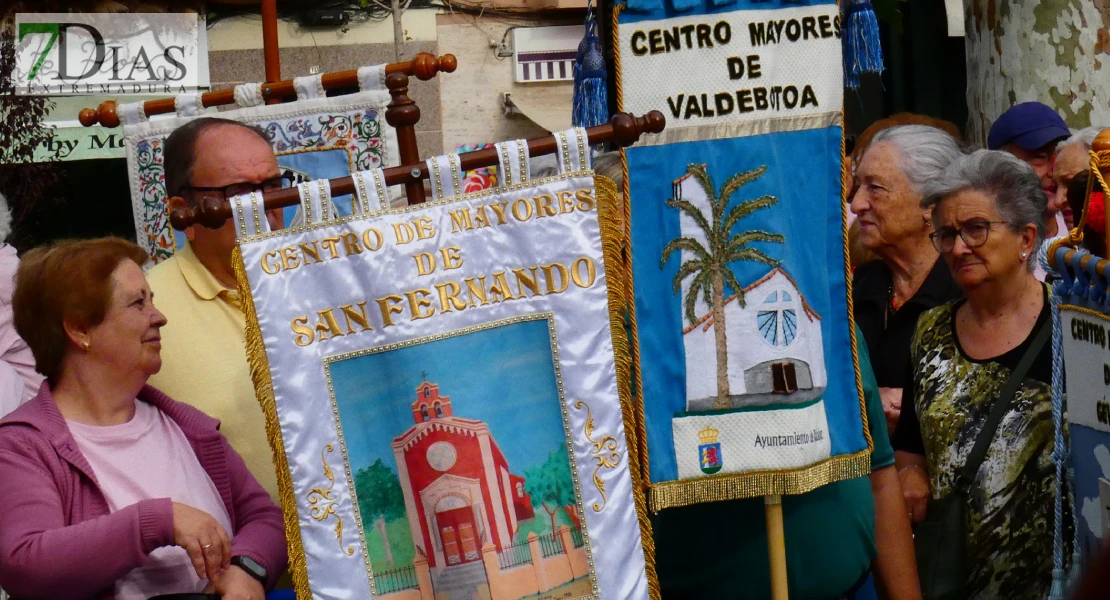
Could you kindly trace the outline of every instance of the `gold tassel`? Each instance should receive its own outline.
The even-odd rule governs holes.
[[[615,183],[606,177],[594,176],[609,304],[610,322],[616,369],[619,399],[621,403],[630,473],[633,483],[633,496],[640,528],[650,600],[661,600],[661,592],[655,567],[655,549],[651,523],[648,516],[647,500],[639,466],[639,449],[642,429],[637,427],[637,422],[642,420],[642,404],[633,403],[631,391],[633,359],[625,326],[624,309],[632,300],[631,277],[623,252],[628,246],[626,221],[622,212],[622,200]]]
[[[241,302],[246,319],[246,352],[251,375],[258,400],[265,415],[267,436],[272,450],[277,479],[280,502],[282,506],[290,569],[294,583],[297,600],[312,600],[307,571],[307,566],[298,518],[298,512],[291,474],[286,455],[274,396],[271,376],[262,336],[241,251],[237,246],[233,251],[232,262],[238,284]]]

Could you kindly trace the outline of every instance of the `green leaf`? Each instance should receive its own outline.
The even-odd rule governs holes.
[[[692,260],[681,265],[677,273],[673,279],[673,289],[676,293],[680,291],[681,287],[681,282],[687,277],[697,273],[706,267],[704,261]]]
[[[743,289],[732,270],[727,268],[722,270],[722,278],[723,278],[726,290],[730,289],[734,292],[741,307],[745,306]],[[723,295],[728,296],[727,292]]]
[[[726,254],[730,253],[747,246],[751,243],[757,242],[778,243],[783,243],[786,239],[781,235],[756,230],[742,233],[732,237],[729,242],[725,250]]]
[[[731,177],[725,182],[720,195],[723,204],[726,205],[731,198],[732,194],[741,187],[761,177],[767,171],[767,166],[765,165],[752,170],[737,174]]]
[[[688,215],[704,232],[711,245],[715,233],[708,221],[699,209],[688,200],[671,198],[664,203],[671,208],[675,208]]]
[[[707,262],[711,262],[711,257],[710,252],[703,247],[699,241],[689,237],[679,237],[669,243],[663,248],[660,268],[664,268],[671,255],[676,251],[681,250],[685,250],[694,254],[697,259]]]
[[[726,262],[730,263],[741,260],[760,263],[775,267],[779,266],[779,261],[771,258],[757,249],[751,248],[742,248],[729,253],[726,258]]]
[[[769,208],[777,204],[777,199],[772,196],[763,196],[759,198],[742,202],[733,207],[729,212],[724,221],[722,228],[726,235],[742,219],[759,210]]]

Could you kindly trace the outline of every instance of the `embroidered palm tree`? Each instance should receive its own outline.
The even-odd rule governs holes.
[[[668,243],[663,249],[661,267],[665,265],[670,256],[677,251],[685,250],[693,256],[682,263],[673,280],[674,292],[679,293],[683,279],[693,277],[684,301],[686,318],[692,324],[698,321],[695,308],[699,295],[712,310],[712,324],[715,336],[717,367],[717,398],[714,403],[714,409],[726,409],[731,407],[728,375],[725,312],[726,289],[730,289],[741,307],[746,306],[743,289],[728,265],[741,261],[759,262],[774,267],[780,263],[750,245],[756,242],[782,243],[786,240],[782,235],[755,230],[732,234],[733,228],[744,218],[759,210],[769,208],[778,202],[772,195],[744,201],[726,211],[732,196],[738,189],[762,176],[767,170],[766,166],[732,176],[725,183],[718,194],[710,176],[703,165],[690,164],[687,171],[703,188],[712,210],[708,219],[697,206],[682,198],[667,199],[666,205],[676,209],[690,217],[704,233],[707,245],[692,237],[679,237]]]

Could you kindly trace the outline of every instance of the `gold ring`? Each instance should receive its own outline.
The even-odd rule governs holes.
[[[206,550],[211,548],[214,545],[212,544],[208,544],[203,546],[202,545],[202,549]]]

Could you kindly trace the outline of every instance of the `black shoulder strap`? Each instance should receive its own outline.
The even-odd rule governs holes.
[[[997,398],[985,424],[979,433],[972,449],[968,455],[964,465],[958,472],[956,487],[966,493],[986,456],[987,452],[1002,418],[1009,409],[1016,394],[1036,357],[1040,354],[1052,331],[1051,318],[1048,318],[1039,326],[1030,345],[1009,377]]]

